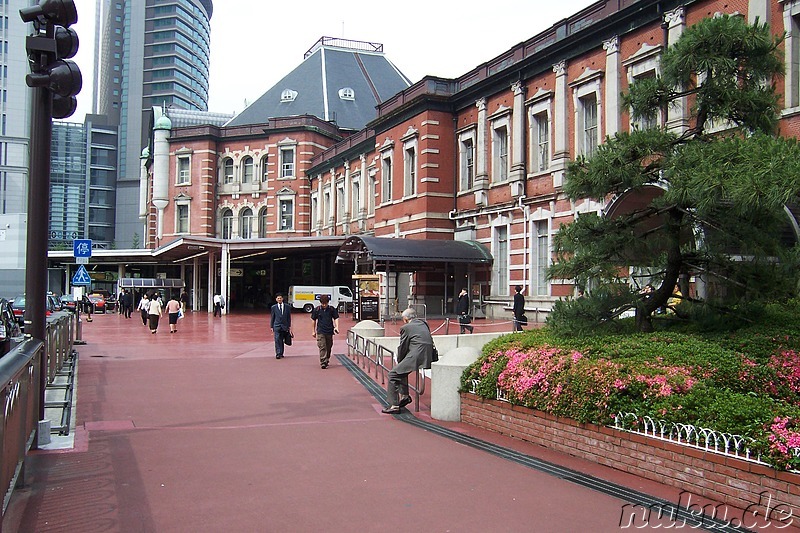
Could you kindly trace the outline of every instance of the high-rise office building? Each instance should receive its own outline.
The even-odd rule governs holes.
[[[84,124],[57,121],[53,123],[51,150],[49,233],[49,249],[72,249],[72,240],[87,238],[86,209],[86,129]]]
[[[30,109],[31,93],[25,82],[25,77],[29,72],[25,41],[29,31],[29,26],[22,21],[19,15],[19,9],[29,6],[31,2],[24,0],[8,0],[0,3],[0,19],[6,22],[0,26],[0,214],[27,212],[28,148],[30,134]]]
[[[211,0],[102,0],[97,32],[99,51],[96,55],[97,80],[94,103],[96,114],[109,116],[109,123],[118,125],[119,149],[115,201],[115,245],[121,248],[133,247],[137,235],[142,236],[144,223],[139,210],[140,156],[150,134],[152,108],[157,106],[198,111],[207,111],[209,81],[210,27],[213,5]]]

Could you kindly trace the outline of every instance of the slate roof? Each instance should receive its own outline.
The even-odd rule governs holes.
[[[341,128],[359,130],[376,116],[376,105],[410,86],[410,80],[385,57],[380,44],[323,37],[307,52],[303,62],[243,111],[234,117],[227,125],[236,126],[266,123],[269,118],[305,115],[312,115],[324,120],[334,122]],[[340,98],[340,89],[352,89],[353,99]],[[285,91],[291,91],[295,99],[282,98]]]

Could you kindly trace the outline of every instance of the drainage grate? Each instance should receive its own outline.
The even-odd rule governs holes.
[[[634,505],[649,509],[659,509],[664,511],[664,519],[668,514],[677,523],[685,523],[693,528],[698,529],[744,532],[750,531],[733,525],[729,522],[705,516],[699,517],[689,510],[680,507],[671,502],[613,483],[530,456],[505,447],[499,446],[417,418],[405,409],[401,414],[392,416],[407,423],[462,444],[576,484],[619,499]],[[386,391],[348,357],[341,354],[336,354],[339,360],[354,376],[384,407],[388,406],[386,399]],[[669,525],[663,527],[675,527]]]

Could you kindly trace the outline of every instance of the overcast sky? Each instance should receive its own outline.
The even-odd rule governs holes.
[[[591,0],[497,0],[477,4],[437,0],[410,0],[394,5],[357,0],[346,2],[311,0],[294,4],[249,0],[216,0],[211,22],[211,69],[209,111],[231,113],[240,112],[302,62],[304,53],[322,36],[383,43],[385,56],[414,83],[426,75],[457,77],[595,2]],[[84,88],[79,97],[79,108],[71,120],[81,121],[91,107],[95,0],[75,0],[79,15],[76,27],[81,41],[77,60],[84,75]]]

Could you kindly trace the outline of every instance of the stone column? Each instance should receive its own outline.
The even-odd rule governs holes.
[[[351,218],[352,202],[351,196],[352,192],[351,181],[351,175],[349,161],[343,161],[344,169],[344,192],[343,220],[341,221],[344,235],[348,234],[347,228]]]
[[[360,206],[358,215],[359,223],[359,229],[363,231],[366,230],[366,221],[368,213],[369,187],[369,176],[367,176],[367,163],[365,154],[360,154],[360,193],[361,197],[359,202]]]
[[[619,132],[620,122],[620,114],[619,97],[621,89],[619,67],[620,63],[619,42],[618,36],[615,36],[603,43],[603,47],[606,51],[605,100],[605,106],[606,110],[605,117],[606,121],[605,126],[605,134],[610,137]]]
[[[157,209],[157,239],[160,241],[163,237],[164,211],[169,202],[168,197],[169,173],[169,148],[168,139],[171,128],[171,122],[166,115],[162,115],[156,122],[154,130],[153,173],[153,204]],[[156,245],[161,244],[158,241]]]
[[[487,102],[485,98],[481,98],[475,103],[478,110],[478,115],[475,148],[475,164],[476,168],[475,185],[475,201],[477,206],[486,205],[487,201],[487,193],[489,182],[487,166],[487,152],[488,148],[487,137]]]
[[[512,84],[511,88],[514,95],[512,115],[511,165],[509,179],[511,184],[512,196],[519,196],[524,194],[524,181],[526,176],[525,159],[525,148],[526,144],[525,139],[525,122],[524,101],[526,88],[520,80]]]
[[[666,125],[667,129],[679,135],[686,131],[689,126],[688,107],[686,96],[673,102],[668,108]],[[685,12],[683,7],[679,7],[664,14],[664,18],[668,28],[668,39],[667,46],[674,44],[680,37],[685,27]]]
[[[553,65],[553,70],[556,75],[554,95],[554,113],[553,122],[555,131],[553,137],[553,155],[551,166],[553,173],[553,184],[556,188],[562,185],[565,170],[570,157],[569,150],[568,109],[568,101],[567,66],[565,60]]]

